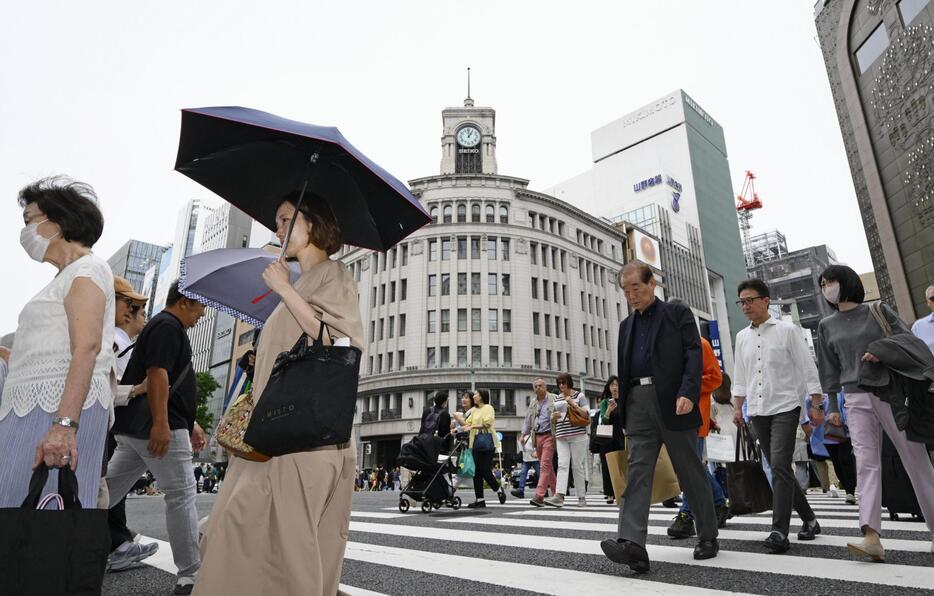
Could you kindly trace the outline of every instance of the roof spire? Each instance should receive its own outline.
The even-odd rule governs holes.
[[[467,97],[464,102],[464,107],[474,107],[474,102],[470,95],[470,67],[467,67]]]

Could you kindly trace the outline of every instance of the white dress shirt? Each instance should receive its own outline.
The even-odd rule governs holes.
[[[116,346],[114,371],[117,381],[121,380],[132,354],[132,350],[127,351],[122,357],[116,357],[122,353],[131,345],[134,343],[123,329],[116,327],[114,334],[114,343]]]
[[[750,326],[741,330],[736,336],[733,395],[747,398],[747,416],[769,416],[792,410],[797,407],[803,407],[806,394],[821,394],[821,388],[817,368],[810,354],[800,328],[790,323],[770,317],[758,327]]]
[[[934,312],[932,314],[917,320],[913,325],[911,329],[912,333],[924,341],[928,346],[930,350],[934,353]]]

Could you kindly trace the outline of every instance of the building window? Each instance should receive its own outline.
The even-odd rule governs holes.
[[[376,341],[376,322],[374,321],[370,321],[370,331],[369,335],[371,343],[375,341]]]
[[[507,367],[512,367],[512,350],[511,346],[505,346],[503,349],[503,365]]]
[[[426,368],[434,368],[437,366],[436,359],[436,347],[428,347],[426,350]]]
[[[481,222],[481,208],[479,204],[475,203],[471,207],[471,220],[473,223],[477,223]]]
[[[371,296],[371,307],[376,307],[377,303],[377,295],[378,291],[377,287],[374,286],[372,289]]]
[[[582,328],[582,332],[584,345],[588,345],[587,340],[588,340],[587,325],[583,323]]]
[[[467,273],[457,273],[457,295],[467,295]]]
[[[463,332],[467,331],[467,318],[466,309],[462,308],[457,310],[457,332]]]
[[[561,320],[559,316],[555,314],[555,337],[560,339],[561,337]]]
[[[531,295],[532,299],[538,299],[538,278],[532,276],[531,281]]]
[[[476,332],[481,331],[481,309],[475,308],[471,310],[471,331]]]
[[[440,349],[440,360],[439,364],[442,368],[446,368],[450,366],[450,348],[447,346],[442,346]]]
[[[487,204],[485,208],[485,217],[486,223],[495,223],[495,210],[493,205]]]
[[[465,260],[467,257],[467,237],[457,237],[457,256],[458,260]]]
[[[436,206],[432,206],[429,212],[430,213],[431,221],[432,224],[437,224],[438,222],[438,207]]]
[[[490,309],[488,313],[488,319],[489,331],[493,332],[498,330],[498,313],[497,309]]]
[[[375,372],[379,373],[383,372],[383,356],[384,355],[380,354],[377,357],[377,371]]]
[[[548,314],[544,314],[544,335],[549,338],[551,335],[550,328],[551,330],[551,316]]]
[[[510,274],[502,274],[502,296],[510,296]]]
[[[398,356],[397,360],[399,369],[401,370],[404,368],[405,364],[405,353],[402,349],[398,352]]]
[[[533,335],[540,335],[539,313],[532,313],[533,329]]]
[[[552,368],[552,351],[550,350],[546,350],[546,368],[549,370],[553,369]]]
[[[395,302],[396,298],[396,292],[397,282],[393,281],[391,282],[390,283],[390,295],[389,299],[390,303]]]
[[[856,58],[861,74],[866,73],[872,65],[885,51],[889,45],[889,38],[884,23],[880,23],[876,28],[856,51]]]
[[[458,346],[457,351],[457,361],[458,367],[462,368],[468,366],[467,357],[467,346]]]
[[[370,355],[368,365],[368,374],[372,375],[373,374],[374,364],[374,357]]]
[[[488,260],[496,260],[497,256],[497,240],[494,236],[493,238],[488,238],[487,242],[487,246]]]
[[[438,248],[436,240],[428,240],[429,257],[429,261],[436,261],[438,258],[438,251],[437,253]]]
[[[401,249],[402,251],[401,265],[406,266],[408,262],[408,245],[404,244]]]
[[[502,332],[511,332],[511,309],[503,309],[502,316]]]
[[[471,259],[480,259],[480,237],[471,237]]]
[[[497,282],[498,274],[494,273],[488,273],[488,295],[494,296],[498,294],[497,286]]]
[[[251,342],[255,331],[251,330],[241,334],[238,339],[238,345],[241,346]]]
[[[542,280],[542,298],[545,302],[549,300],[549,282],[546,280]]]
[[[385,304],[386,294],[386,287],[385,283],[380,285],[379,297],[379,301],[380,305],[384,305]]]
[[[535,349],[534,350],[534,366],[537,368],[541,368],[541,350],[537,348]]]
[[[471,273],[471,295],[480,295],[481,291],[481,280],[480,273]]]
[[[928,5],[929,0],[901,0],[898,4],[899,11],[901,15],[905,27],[909,26],[923,9]]]
[[[501,205],[499,209],[500,217],[500,223],[504,224],[508,223],[509,219],[508,212],[508,208]]]
[[[444,296],[450,295],[450,274],[446,273],[441,274],[441,295]]]
[[[437,275],[431,274],[428,277],[428,297],[437,296]]]
[[[552,287],[553,285],[553,301],[557,304],[559,303],[559,299],[558,286],[557,282],[553,282]]]
[[[388,337],[393,338],[395,334],[395,317],[391,315],[388,319]]]
[[[406,332],[406,314],[399,314],[399,336],[401,337],[405,336]]]
[[[444,333],[450,331],[450,310],[444,308],[441,312],[441,327],[440,331]]]
[[[427,333],[436,333],[436,319],[437,311],[427,311]]]
[[[403,279],[400,283],[400,301],[406,300],[407,296],[407,280]]]
[[[453,213],[453,209],[451,205],[445,205],[443,208],[443,223],[452,223]]]
[[[504,238],[502,241],[502,260],[506,261],[510,261],[510,243],[509,239]]]
[[[530,263],[533,265],[537,265],[537,261],[538,245],[537,243],[530,243],[530,248],[529,252],[530,258]]]
[[[498,346],[489,346],[489,366],[499,366],[499,350]]]
[[[458,204],[457,209],[457,223],[466,223],[466,204]]]
[[[450,260],[451,254],[452,244],[451,239],[447,238],[441,240],[441,260],[444,261]]]
[[[387,372],[392,372],[393,370],[393,366],[394,354],[391,352],[387,354]]]

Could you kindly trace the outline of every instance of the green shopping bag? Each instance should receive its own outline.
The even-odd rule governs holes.
[[[458,470],[457,472],[458,476],[465,478],[472,478],[475,473],[475,462],[472,453],[469,449],[465,449],[458,459]]]

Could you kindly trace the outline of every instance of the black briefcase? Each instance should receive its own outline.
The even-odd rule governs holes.
[[[772,509],[772,490],[761,464],[761,454],[744,427],[739,428],[735,449],[735,462],[726,463],[728,480],[729,510],[734,515],[744,515],[764,512]]]
[[[304,334],[290,351],[281,353],[277,358],[267,385],[255,406],[245,433],[243,441],[260,453],[271,456],[278,456],[346,442],[351,438],[359,378],[359,370],[362,353],[358,348],[350,346],[325,346],[322,339],[325,325],[322,324],[318,337],[311,344],[308,336]]]
[[[97,596],[101,594],[102,584],[111,543],[106,509],[83,509],[78,499],[78,483],[74,472],[67,468],[59,469],[59,494],[45,496],[40,503],[41,493],[47,481],[49,470],[42,464],[33,474],[28,494],[21,507],[0,509],[0,593],[22,596]],[[45,505],[53,501],[60,503],[62,510],[45,510]]]

